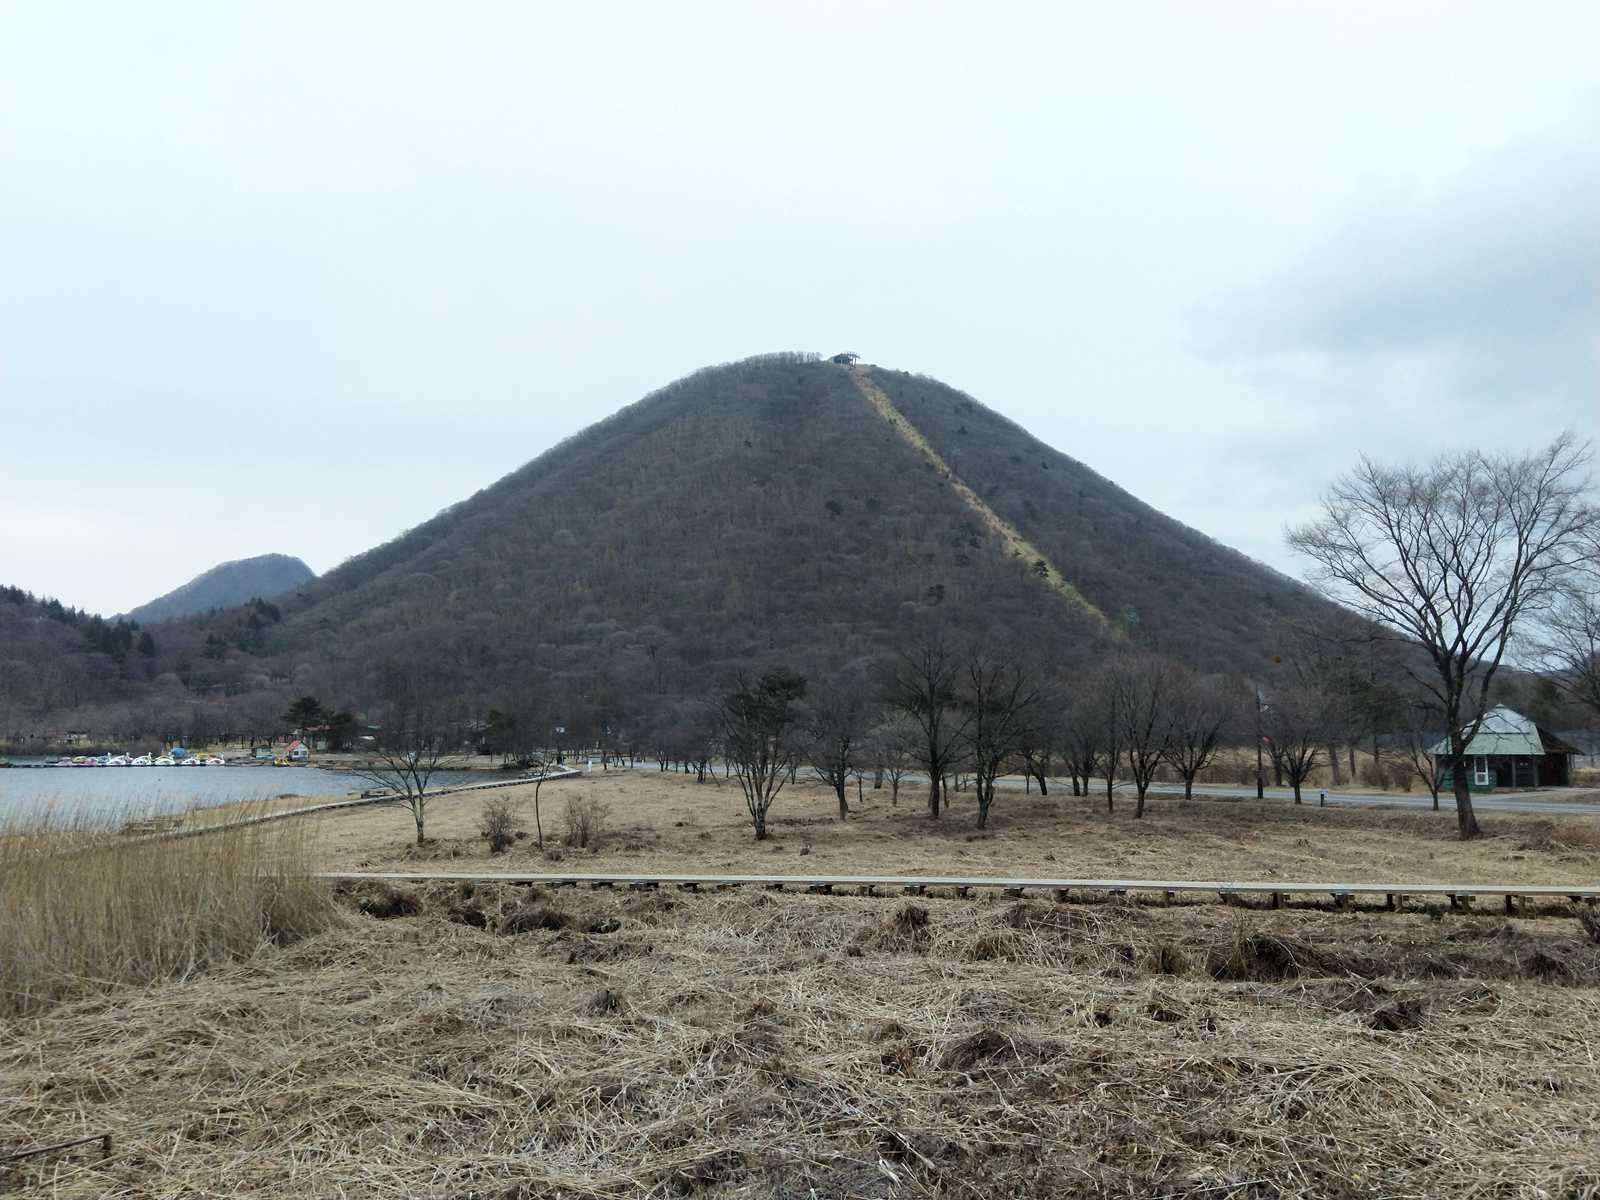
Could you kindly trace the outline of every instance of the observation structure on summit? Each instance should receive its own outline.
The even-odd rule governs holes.
[[[853,352],[840,352],[831,356],[828,361],[834,364],[846,366],[854,365],[860,358],[860,354]]]

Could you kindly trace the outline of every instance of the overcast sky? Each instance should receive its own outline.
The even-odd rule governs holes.
[[[109,613],[141,603],[221,560],[272,551],[301,555],[319,572],[419,522],[655,387],[700,366],[776,349],[846,350],[958,386],[1161,509],[1252,555],[1294,573],[1280,534],[1359,453],[1416,458],[1444,445],[1534,446],[1565,426],[1593,436],[1600,419],[1600,5],[1572,4],[749,4],[73,3],[15,0],[0,17],[0,581]]]

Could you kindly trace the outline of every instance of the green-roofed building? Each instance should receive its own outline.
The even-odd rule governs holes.
[[[1473,792],[1570,786],[1572,756],[1579,751],[1530,719],[1504,706],[1488,709],[1477,733],[1466,748],[1468,788]],[[1434,745],[1430,751],[1441,787],[1449,788],[1452,758],[1447,738]]]

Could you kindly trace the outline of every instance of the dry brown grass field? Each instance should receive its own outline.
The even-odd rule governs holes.
[[[1465,844],[1456,839],[1453,811],[1417,811],[1299,806],[1282,800],[1264,802],[1151,796],[1145,819],[1133,819],[1133,795],[1117,792],[1116,813],[1107,815],[1103,794],[1081,797],[1003,792],[996,798],[989,831],[976,831],[971,793],[957,794],[939,822],[928,820],[923,788],[903,785],[897,807],[888,789],[866,788],[849,821],[839,822],[833,792],[804,778],[785,788],[772,809],[770,839],[755,843],[736,780],[696,783],[693,776],[642,770],[589,774],[544,785],[540,807],[547,848],[537,850],[531,785],[486,793],[511,800],[524,838],[503,854],[491,855],[480,833],[482,794],[447,795],[430,802],[427,847],[411,845],[409,815],[390,806],[348,810],[317,817],[315,844],[327,870],[659,871],[800,874],[907,873],[1086,878],[1269,879],[1350,881],[1579,883],[1600,877],[1600,818],[1547,818],[1483,812],[1486,837]],[[598,845],[580,849],[564,844],[567,803],[602,803],[610,814]]]
[[[61,1197],[254,1196],[499,1198],[620,1197],[1286,1197],[1599,1197],[1600,943],[1564,905],[1527,918],[1483,913],[1286,910],[991,897],[903,899],[744,891],[692,894],[437,883],[343,885],[332,928],[167,982],[113,989],[0,1023],[0,1150],[110,1131],[116,1152],[103,1163],[94,1148],[0,1167],[0,1193]],[[431,845],[416,850],[407,814],[382,807],[316,817],[312,845],[322,867],[651,870],[860,871],[1129,875],[1593,881],[1600,840],[1593,818],[1484,816],[1489,837],[1463,846],[1444,815],[1157,799],[1143,822],[1094,798],[1001,796],[992,833],[976,835],[966,796],[935,826],[911,792],[896,809],[873,792],[848,824],[831,819],[832,795],[812,785],[783,793],[771,842],[751,842],[737,789],[648,772],[565,780],[542,789],[547,853],[524,840],[492,857],[477,834],[482,796],[440,797],[430,809]],[[611,820],[593,851],[561,845],[566,801],[607,803]],[[511,793],[520,826],[532,831],[531,788]]]

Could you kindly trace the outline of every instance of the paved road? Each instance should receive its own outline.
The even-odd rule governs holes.
[[[1600,804],[1539,798],[1536,793],[1520,795],[1474,795],[1473,800],[1474,809],[1542,814],[1600,815]],[[1327,804],[1399,808],[1432,809],[1432,797],[1427,795],[1382,795],[1328,792],[1326,798]],[[1255,798],[1255,787],[1197,786],[1195,794],[1223,798]],[[1293,804],[1292,790],[1268,788],[1265,795],[1268,800],[1282,800]],[[1183,795],[1182,785],[1157,784],[1150,789],[1152,793]],[[1313,806],[1319,801],[1317,789],[1302,789],[1304,802]],[[1442,792],[1440,802],[1442,810],[1454,811],[1453,797]]]
[[[1549,794],[1524,793],[1513,795],[1480,795],[1473,798],[1475,809],[1549,815],[1600,815],[1600,804],[1543,798]],[[1328,805],[1421,809],[1432,809],[1432,798],[1426,794],[1413,795],[1344,793],[1329,791],[1326,797]],[[1254,799],[1254,786],[1195,785],[1195,796],[1232,799]],[[1183,796],[1182,784],[1153,784],[1150,790],[1151,795]],[[926,776],[908,775],[902,779],[902,791],[926,789]],[[1292,790],[1268,787],[1265,799],[1293,803]],[[1023,790],[1025,783],[1021,777],[1004,777],[997,786],[1009,790]],[[1066,793],[1070,798],[1070,782],[1051,777],[1051,794]],[[1117,791],[1118,802],[1133,795],[1132,784],[1118,783]],[[1318,789],[1302,790],[1305,804],[1315,807],[1318,801]],[[1445,792],[1440,799],[1442,811],[1453,812],[1453,798]],[[1103,798],[1103,781],[1096,780],[1091,790],[1092,796]]]

